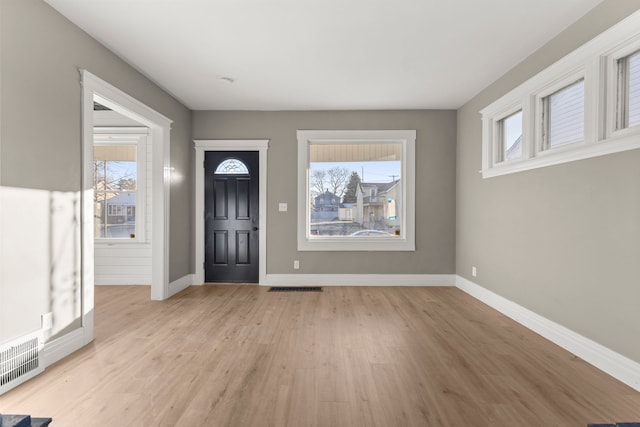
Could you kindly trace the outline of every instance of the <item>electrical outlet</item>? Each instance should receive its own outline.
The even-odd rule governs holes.
[[[471,273],[473,277],[476,277],[477,275],[477,270],[475,266],[472,266]]]
[[[293,263],[293,268],[295,269],[299,269],[300,267],[300,265],[299,260],[294,260]]]
[[[288,208],[288,204],[286,203],[279,203],[279,211],[282,212],[287,212]]]
[[[44,330],[48,330],[52,329],[53,325],[52,312],[48,312],[50,313],[46,313],[41,316],[42,328]]]

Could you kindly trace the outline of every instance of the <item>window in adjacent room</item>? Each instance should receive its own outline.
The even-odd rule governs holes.
[[[95,240],[115,239],[139,241],[143,240],[144,228],[144,157],[145,135],[95,135],[94,140],[94,233]]]

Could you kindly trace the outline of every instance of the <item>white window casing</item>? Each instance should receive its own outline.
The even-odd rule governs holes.
[[[636,134],[638,125],[637,121],[640,120],[640,35],[634,40],[625,44],[609,53],[605,59],[606,68],[611,72],[607,74],[606,83],[606,103],[612,107],[606,113],[607,138],[623,137],[628,134]],[[635,67],[630,69],[631,64]]]
[[[636,104],[640,96],[640,71],[629,72],[629,63],[637,64],[635,54],[640,48],[640,12],[636,12],[515,88],[482,110],[483,134],[482,176],[486,178],[573,161],[633,149],[640,148],[640,127],[634,123]],[[522,109],[522,154],[520,158],[503,160],[501,133],[502,120]],[[556,121],[551,133],[559,130],[557,124],[567,132],[564,139],[558,136],[555,144],[549,142],[549,103],[552,98],[564,90],[566,113],[551,119]],[[583,94],[583,111],[581,115],[579,96]],[[579,85],[571,86],[582,81],[585,86],[582,93]],[[579,138],[579,127],[584,131],[583,137]]]
[[[534,106],[533,120],[535,144],[531,158],[538,158],[542,156],[553,156],[568,150],[575,149],[578,145],[592,143],[596,140],[592,127],[587,126],[586,115],[592,99],[588,99],[586,87],[588,81],[592,81],[592,75],[586,67],[581,67],[557,78],[538,90],[532,95]],[[576,107],[576,104],[581,103],[581,117],[571,116],[562,117],[551,113],[549,105],[554,97],[568,94],[568,103]],[[567,129],[571,135],[570,139],[558,138],[558,130],[562,131],[562,128]],[[552,126],[555,127],[555,135],[550,135],[553,131]],[[571,118],[578,119],[574,122],[570,122]],[[557,140],[551,143],[553,138]]]
[[[298,185],[297,248],[301,251],[415,251],[415,148],[416,130],[299,130],[297,134],[298,144]],[[332,144],[401,144],[401,199],[404,206],[398,210],[399,230],[394,237],[378,237],[370,234],[365,237],[347,235],[341,236],[310,236],[311,194],[309,188],[310,154],[310,146],[314,144]],[[392,219],[397,220],[394,211]]]

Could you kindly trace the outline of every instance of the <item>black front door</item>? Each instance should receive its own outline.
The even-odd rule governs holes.
[[[258,263],[259,174],[259,152],[233,152],[211,151],[205,153],[205,282],[235,282],[258,283]]]

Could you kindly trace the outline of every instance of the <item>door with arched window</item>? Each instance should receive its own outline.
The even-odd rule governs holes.
[[[205,282],[216,282],[258,283],[259,246],[258,234],[259,214],[259,152],[239,152],[209,151],[205,155]]]

